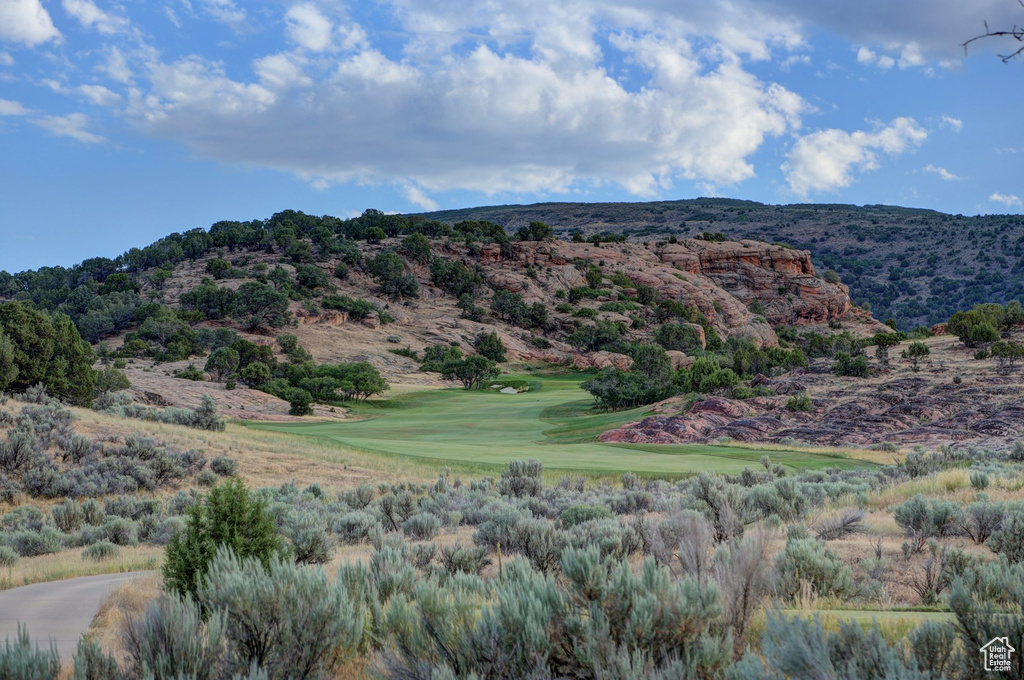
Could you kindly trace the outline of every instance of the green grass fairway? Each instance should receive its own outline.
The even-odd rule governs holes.
[[[768,451],[716,445],[620,445],[597,442],[597,434],[644,416],[644,409],[608,413],[592,411],[593,401],[579,389],[580,376],[545,377],[525,376],[535,387],[529,393],[509,394],[454,389],[418,391],[356,407],[355,413],[363,419],[351,422],[299,422],[287,423],[247,422],[249,427],[295,434],[328,438],[355,449],[368,452],[418,457],[461,466],[480,467],[503,466],[511,459],[537,458],[548,468],[601,474],[628,471],[657,476],[684,476],[706,470],[739,473],[745,466],[756,465],[765,452],[775,462],[791,468],[859,467],[873,464],[851,458],[799,451]]]

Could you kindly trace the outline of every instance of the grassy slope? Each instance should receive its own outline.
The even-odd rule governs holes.
[[[578,376],[540,378],[529,376],[542,389],[520,394],[503,394],[455,389],[415,392],[357,409],[364,419],[345,423],[247,423],[250,428],[327,438],[359,450],[414,457],[471,466],[500,466],[515,458],[539,458],[548,468],[599,473],[631,472],[679,477],[708,469],[736,474],[768,452],[774,462],[793,468],[853,467],[871,464],[865,461],[802,451],[772,451],[726,446],[615,445],[597,442],[595,436],[601,432],[642,417],[643,409],[609,413],[593,413],[591,400],[581,397]]]

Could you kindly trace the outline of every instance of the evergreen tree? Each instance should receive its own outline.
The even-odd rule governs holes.
[[[176,594],[195,597],[220,546],[225,546],[239,559],[256,558],[266,569],[274,556],[284,555],[286,550],[265,500],[249,491],[239,479],[235,478],[211,489],[206,498],[196,503],[189,509],[186,526],[174,535],[167,549],[163,573],[165,587]]]

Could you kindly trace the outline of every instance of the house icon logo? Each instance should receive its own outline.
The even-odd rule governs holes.
[[[1016,650],[1009,643],[1008,637],[996,637],[980,648],[982,654],[984,659],[984,670],[987,672],[1007,672],[1011,671],[1011,656]]]

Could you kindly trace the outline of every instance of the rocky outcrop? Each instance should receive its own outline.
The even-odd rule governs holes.
[[[633,359],[627,355],[611,352],[593,352],[589,353],[575,355],[572,360],[572,365],[577,369],[581,370],[613,368],[621,370],[629,370],[633,363]]]
[[[829,283],[816,276],[809,252],[755,241],[710,242],[699,240],[687,240],[674,244],[666,244],[657,250],[660,259],[683,271],[709,278],[749,308],[755,303],[759,303],[765,317],[773,324],[810,325],[844,317],[852,310],[848,288],[840,283]]]
[[[809,252],[755,241],[715,242],[689,239],[646,246],[632,243],[595,246],[590,244],[561,242],[517,242],[503,258],[497,246],[485,247],[482,257],[486,267],[497,267],[487,273],[488,282],[501,289],[522,293],[530,301],[553,294],[557,289],[586,285],[582,272],[589,266],[597,266],[607,277],[619,271],[637,284],[652,287],[662,296],[696,308],[709,319],[721,336],[749,336],[762,345],[778,344],[771,326],[780,324],[814,326],[838,319],[849,320],[854,333],[862,326],[865,336],[878,330],[876,322],[851,304],[847,287],[840,283],[830,283],[816,276]],[[546,272],[542,281],[532,281],[520,273],[527,265]]]
[[[687,355],[681,351],[675,350],[669,350],[666,353],[671,361],[673,370],[678,370],[682,368],[688,368],[693,365],[695,358]]]
[[[343,325],[348,322],[349,317],[348,312],[332,310],[326,310],[319,314],[312,314],[302,310],[295,315],[299,324],[304,325],[318,324],[335,327]]]
[[[1017,388],[999,384],[999,378],[986,378],[971,385],[936,379],[919,373],[910,377],[896,377],[876,384],[857,379],[836,380],[834,376],[810,370],[779,379],[755,378],[750,385],[772,388],[779,396],[738,400],[712,395],[698,401],[686,412],[687,401],[677,397],[653,406],[654,415],[601,434],[599,440],[607,442],[679,444],[690,443],[714,443],[724,437],[743,442],[797,442],[825,446],[871,446],[889,442],[902,446],[921,444],[932,448],[941,444],[1007,449],[1024,435],[1024,399]],[[786,406],[788,395],[804,392],[814,394],[811,412],[792,412]]]

